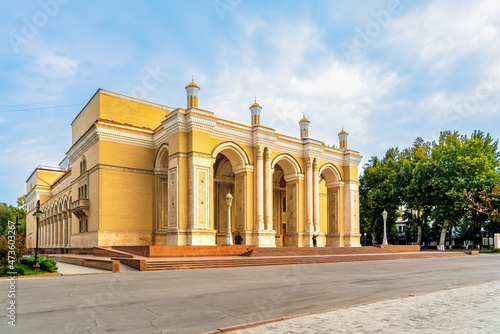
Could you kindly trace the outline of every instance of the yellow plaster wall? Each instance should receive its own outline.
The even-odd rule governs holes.
[[[344,169],[344,173],[343,180],[353,180],[357,181],[358,179],[358,168],[355,166],[344,166],[343,171]]]
[[[121,231],[152,231],[153,188],[154,176],[152,175],[118,171],[104,169],[100,169],[101,195],[100,206],[101,223],[100,230]]]
[[[154,168],[155,150],[146,148],[111,142],[101,141],[100,143],[99,158],[100,163],[110,165],[124,167],[135,168],[147,170],[153,170]]]
[[[188,225],[188,215],[189,217],[188,208],[188,158],[179,158],[178,161],[178,203],[177,201],[178,209],[178,225],[179,229],[187,229]]]
[[[92,125],[99,117],[100,98],[100,94],[97,94],[92,102],[87,105],[85,111],[81,112],[75,119],[72,124],[72,144],[75,144],[78,140]]]
[[[166,117],[167,111],[162,109],[140,103],[134,102],[103,94],[100,94],[100,118],[110,120],[117,122],[130,124],[141,127],[146,127],[153,130],[157,128]]]
[[[45,186],[49,186],[49,187],[58,179],[64,174],[64,172],[43,170],[40,169],[36,171],[37,177],[37,185]]]
[[[100,204],[99,187],[99,171],[95,171],[89,175],[88,186],[88,198],[91,199],[89,206],[88,231],[98,231],[99,227],[99,208]],[[76,189],[76,193],[75,200],[78,196],[78,189]],[[78,221],[78,220],[75,216],[75,220]]]
[[[99,163],[99,156],[100,148],[102,144],[102,142],[98,142],[93,145],[84,153],[86,161],[87,170],[89,170],[93,167]],[[75,170],[75,176],[79,176],[79,162],[83,159],[83,154],[78,160],[78,164],[73,167],[73,170]]]
[[[191,132],[190,135],[191,139],[190,146],[190,150],[197,152],[202,152],[206,153],[211,154],[212,150],[211,149],[211,144],[210,135],[205,133],[197,132]]]

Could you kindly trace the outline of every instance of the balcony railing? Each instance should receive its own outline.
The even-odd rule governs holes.
[[[70,206],[70,211],[74,214],[79,218],[84,218],[88,216],[89,204],[89,199],[85,199],[81,198],[83,199],[78,199],[72,202]]]

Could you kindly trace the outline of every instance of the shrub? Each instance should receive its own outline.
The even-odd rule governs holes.
[[[24,268],[21,266],[15,266],[14,270],[12,270],[8,267],[4,267],[0,268],[0,277],[9,277],[13,275],[8,273],[12,272],[16,272],[17,273],[16,276],[24,275],[25,273]]]
[[[16,273],[17,271],[17,276],[24,275],[25,273],[24,268],[21,266],[16,266],[15,271]]]
[[[4,235],[0,239],[0,267],[6,267],[10,264],[9,261],[9,251],[14,251],[14,263],[18,263],[22,257],[23,257],[27,250],[25,243],[25,237],[21,234],[17,234],[14,240],[9,240]],[[12,259],[12,253],[11,255],[11,261]]]
[[[41,270],[49,272],[57,272],[58,267],[56,261],[50,258],[46,258],[42,256],[38,258],[39,265]],[[23,257],[25,258],[21,259],[21,263],[26,265],[33,266],[34,262],[34,257]]]
[[[39,259],[40,269],[49,272],[57,272],[57,268],[58,269],[56,261],[50,258],[40,257]]]

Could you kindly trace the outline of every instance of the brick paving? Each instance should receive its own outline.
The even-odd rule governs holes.
[[[500,333],[500,281],[458,288],[404,298],[389,300],[303,316],[243,329],[231,331],[231,334],[250,334],[273,333],[299,334],[338,333],[406,333],[416,333],[420,334],[431,333],[442,333],[465,334],[473,333],[486,334]]]

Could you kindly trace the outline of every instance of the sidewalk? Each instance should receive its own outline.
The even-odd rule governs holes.
[[[71,264],[61,262],[57,262],[58,272],[64,276],[65,275],[75,275],[96,274],[103,274],[112,273],[111,271],[94,268]]]
[[[231,334],[266,333],[308,334],[329,333],[392,333],[396,334],[405,333],[451,333],[455,334],[484,333],[500,333],[500,318],[499,314],[500,298],[500,281],[442,291],[432,293],[385,301],[292,318],[263,325],[232,331]]]

